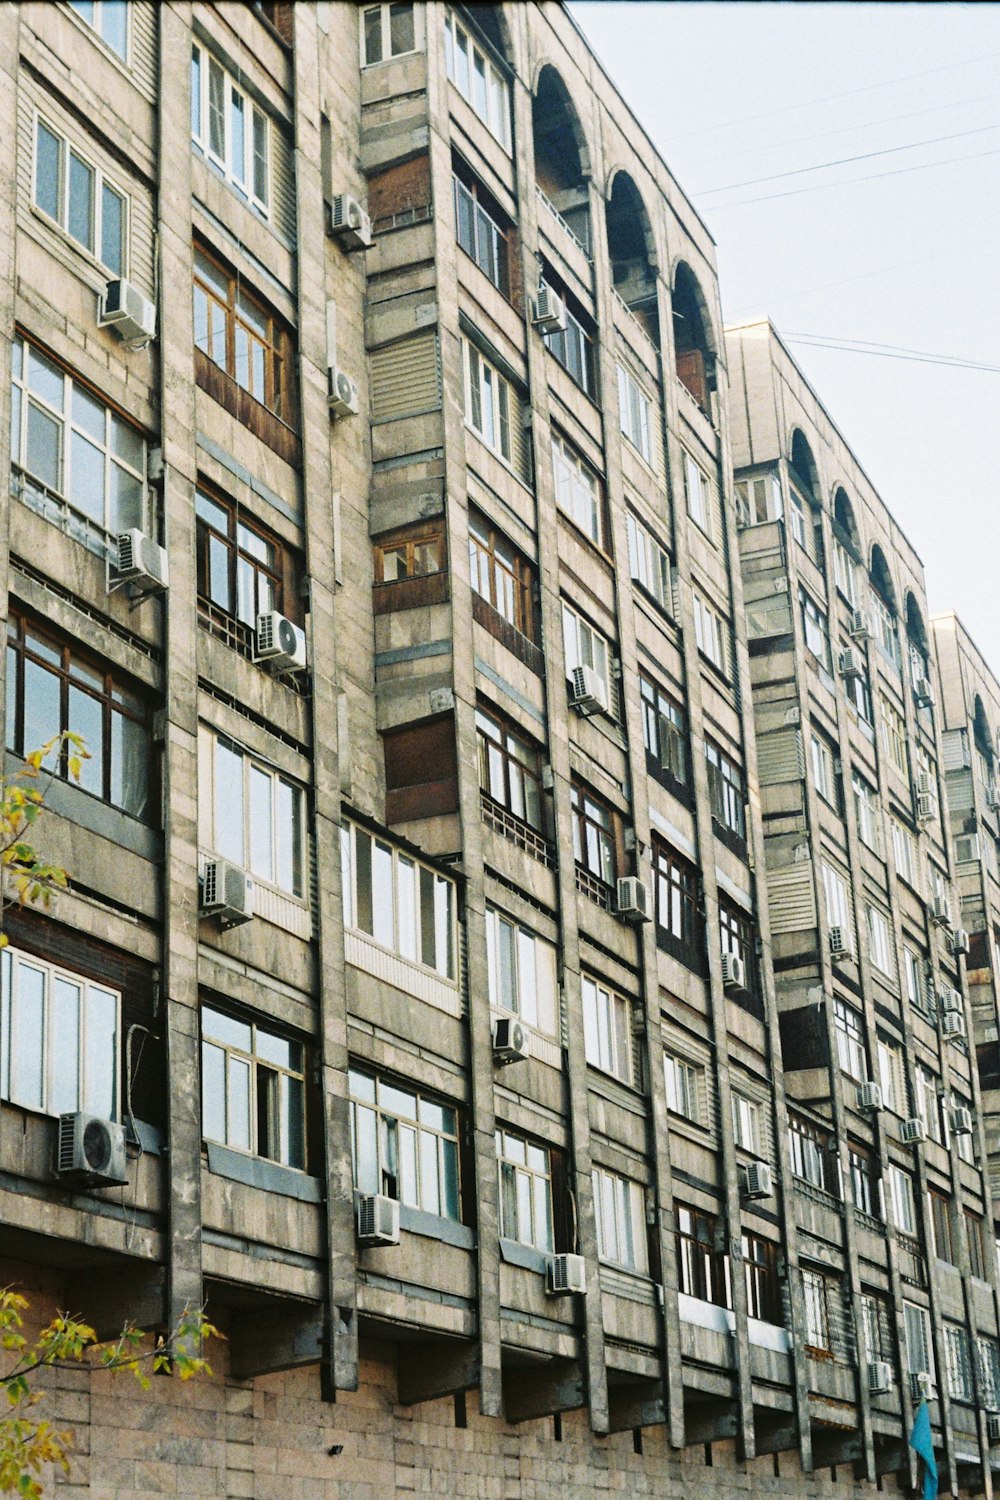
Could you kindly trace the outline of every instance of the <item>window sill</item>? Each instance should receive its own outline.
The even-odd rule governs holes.
[[[529,825],[513,815],[485,793],[481,791],[481,810],[484,824],[548,868],[552,869],[556,866],[553,845]]]
[[[71,822],[113,842],[138,857],[155,862],[162,857],[163,837],[161,832],[77,786],[53,776],[46,789],[45,800],[46,808]],[[8,775],[15,773],[25,762],[8,748],[5,758],[5,769]]]
[[[526,1269],[545,1275],[551,1254],[520,1242],[501,1238],[499,1244],[501,1259],[506,1263],[520,1266]]]
[[[53,219],[33,201],[30,211],[38,223],[55,236],[63,252],[67,252],[72,259],[63,261],[75,274],[80,275],[80,261],[89,273],[86,278],[87,283],[96,293],[101,294],[105,291],[108,281],[115,279],[128,279],[128,271],[119,272],[104,266],[88,248],[68,233],[58,221]]]
[[[295,1198],[301,1201],[318,1203],[322,1201],[320,1180],[305,1173],[269,1160],[234,1150],[219,1143],[208,1141],[205,1145],[209,1171],[215,1175],[281,1196]]]

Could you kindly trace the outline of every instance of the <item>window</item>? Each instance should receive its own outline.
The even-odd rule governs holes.
[[[833,749],[827,741],[813,731],[810,736],[810,761],[814,786],[819,795],[831,806],[839,812],[839,802],[837,785],[836,762]]]
[[[574,784],[571,791],[571,804],[573,819],[573,841],[574,857],[578,867],[607,886],[611,886],[616,878],[617,864],[614,830],[614,815],[610,807],[579,784]]]
[[[931,1341],[929,1311],[925,1308],[904,1300],[904,1323],[907,1369],[910,1373],[922,1373],[934,1374],[933,1354]]]
[[[687,782],[687,723],[684,708],[651,680],[640,674],[639,681],[644,743],[647,759],[647,768],[658,780],[665,775],[668,784],[672,781],[682,786]]]
[[[128,271],[129,199],[115,186],[64,137],[39,116],[36,120],[34,190],[34,205],[115,276],[124,277]]]
[[[867,1081],[869,1076],[862,1016],[839,997],[834,997],[834,1016],[839,1066],[854,1079],[861,1082]]]
[[[658,840],[653,846],[653,861],[657,939],[659,945],[691,965],[700,963],[699,940],[701,928],[698,873],[696,867]]]
[[[959,1132],[951,1130],[959,1157],[968,1164],[973,1165],[975,1161],[974,1132]],[[951,1107],[954,1109],[963,1108],[972,1112],[972,1101],[956,1092],[952,1092]]]
[[[882,1092],[883,1106],[898,1115],[904,1116],[909,1114],[908,1092],[902,1051],[898,1045],[879,1037],[877,1041],[878,1077]]]
[[[899,671],[901,664],[898,632],[894,613],[877,592],[873,591],[871,597],[872,618],[876,644],[885,658]]]
[[[305,839],[303,793],[297,785],[268,766],[254,759],[236,743],[203,728],[201,734],[203,759],[200,806],[203,848],[250,872],[258,880],[289,895],[304,899],[304,843]]]
[[[106,1121],[119,1119],[120,993],[57,964],[48,963],[8,945],[0,951],[0,1098],[22,1107],[54,1115],[84,1111]]]
[[[556,500],[559,507],[598,547],[604,548],[604,508],[601,482],[593,471],[557,433],[552,433],[552,457]]]
[[[86,387],[30,343],[18,337],[12,345],[12,460],[53,496],[60,497],[71,511],[102,533],[116,534],[134,528],[148,530],[146,474],[147,450],[143,434]]]
[[[506,77],[452,12],[448,11],[445,18],[445,41],[447,72],[449,77],[489,130],[508,152],[511,147],[509,86]]]
[[[917,1228],[912,1176],[894,1164],[890,1164],[887,1171],[893,1222],[896,1228],[903,1233],[913,1236],[917,1234]]]
[[[500,1236],[545,1251],[553,1251],[552,1155],[549,1150],[505,1129],[497,1129],[496,1144],[498,1162],[500,1206]]]
[[[703,1124],[702,1092],[705,1084],[705,1071],[703,1067],[665,1052],[664,1057],[664,1068],[667,1105],[669,1110],[698,1125]]]
[[[573,380],[591,399],[595,398],[596,386],[593,337],[570,306],[564,288],[553,288],[563,300],[566,328],[544,333],[544,340],[548,349]],[[543,279],[541,286],[547,285]]]
[[[762,1150],[761,1117],[761,1104],[734,1090],[731,1097],[733,1128],[733,1137],[735,1145],[750,1153],[760,1154]]]
[[[835,586],[847,599],[853,607],[857,608],[858,596],[855,563],[851,553],[841,540],[834,534],[833,541],[833,566]]]
[[[458,1111],[409,1085],[351,1068],[349,1080],[354,1187],[364,1194],[383,1194],[411,1208],[456,1221],[460,1219]]]
[[[693,591],[694,620],[696,640],[699,651],[711,661],[724,676],[728,673],[728,655],[727,644],[729,629],[728,623],[719,612],[704,599],[698,592]]]
[[[533,570],[531,566],[500,532],[478,515],[470,514],[469,523],[470,572],[473,590],[489,603],[503,619],[531,640],[536,640]]]
[[[601,1168],[593,1168],[592,1177],[599,1259],[645,1275],[648,1267],[645,1218],[644,1191],[640,1184]]]
[[[790,492],[791,503],[790,508],[790,523],[792,535],[799,546],[807,550],[808,525],[806,515],[808,503],[793,487]]]
[[[70,0],[71,8],[90,26],[94,29],[105,43],[123,60],[127,60],[128,44],[128,0]]]
[[[439,573],[445,568],[443,524],[439,521],[433,521],[382,537],[374,545],[374,583],[388,584]]]
[[[934,1254],[940,1259],[953,1265],[957,1264],[952,1227],[950,1202],[945,1196],[933,1190],[928,1190],[928,1199],[932,1246]]]
[[[829,1351],[831,1347],[828,1312],[827,1279],[819,1272],[803,1268],[802,1279],[805,1309],[805,1345],[812,1350]]]
[[[963,1208],[963,1214],[969,1251],[971,1275],[981,1280],[986,1280],[986,1253],[984,1237],[984,1221],[982,1216],[967,1208]]]
[[[859,674],[850,676],[843,679],[845,693],[848,701],[854,708],[859,716],[867,723],[871,723],[873,719],[872,701],[869,683],[866,673],[863,669]]]
[[[363,6],[361,13],[362,66],[369,66],[417,50],[417,40],[415,7],[411,0],[406,3],[383,3]]]
[[[202,1010],[202,1126],[205,1139],[300,1169],[306,1168],[304,1046],[267,1027],[203,1005]]]
[[[883,744],[891,763],[905,778],[908,774],[907,743],[905,722],[902,716],[886,696],[882,695],[880,701],[880,713]]]
[[[742,842],[746,841],[745,799],[742,767],[712,741],[706,739],[705,746],[712,817],[716,823],[733,834]]]
[[[904,945],[903,949],[905,992],[909,1003],[919,1009],[927,1009],[927,1001],[923,961],[915,952]]]
[[[857,771],[852,771],[851,777],[857,832],[861,841],[867,847],[877,853],[880,847],[878,811],[878,804],[875,789],[869,785]]]
[[[195,346],[253,398],[291,426],[293,421],[291,340],[277,318],[241,284],[241,279],[196,247],[194,261],[194,324]]]
[[[783,519],[783,506],[780,479],[776,473],[737,481],[735,487],[740,524],[746,527]]]
[[[709,539],[713,540],[713,519],[712,514],[713,496],[711,483],[708,477],[689,453],[684,451],[684,479],[687,508],[690,516]]]
[[[721,952],[740,959],[744,967],[746,992],[752,995],[757,990],[756,933],[752,919],[742,910],[720,897],[719,905]]]
[[[913,833],[894,816],[891,821],[894,867],[897,875],[912,886],[916,885],[917,855],[916,844]]]
[[[747,1299],[748,1317],[783,1326],[784,1318],[777,1270],[778,1256],[778,1245],[752,1232],[742,1234],[742,1247]]]
[[[718,1221],[716,1216],[675,1202],[676,1239],[678,1263],[678,1289],[684,1295],[725,1307],[731,1306],[730,1273],[728,1259],[718,1246]]]
[[[976,1340],[976,1358],[982,1403],[988,1408],[995,1409],[1000,1401],[1000,1346],[995,1339],[980,1336]]]
[[[849,1147],[849,1165],[853,1204],[856,1209],[871,1216],[879,1216],[879,1202],[878,1183],[873,1162],[869,1153],[861,1147],[851,1143]]]
[[[915,1069],[916,1109],[930,1139],[940,1144],[942,1140],[942,1131],[939,1104],[939,1081],[936,1075],[922,1063],[917,1062]]]
[[[854,931],[848,886],[843,876],[824,860],[821,869],[829,926],[838,926],[852,936]]]
[[[246,92],[200,44],[192,46],[191,77],[192,141],[236,192],[264,217],[268,217],[270,197],[270,126],[267,116],[250,98]]]
[[[619,411],[621,431],[647,464],[652,464],[651,404],[648,396],[628,370],[619,364],[617,368]]]
[[[480,709],[476,713],[480,785],[483,793],[535,830],[541,829],[543,820],[540,755],[538,749],[497,718]]]
[[[510,297],[508,233],[501,226],[504,216],[493,198],[467,169],[452,170],[457,242],[504,297]]]
[[[554,947],[494,907],[486,905],[487,947],[490,1005],[516,1014],[527,1024],[549,1035],[557,1033],[557,995],[556,952]]]
[[[608,643],[603,636],[564,602],[563,607],[563,629],[566,672],[568,676],[579,666],[591,667],[603,684],[609,705],[611,701],[611,690]]]
[[[835,1150],[831,1150],[831,1139],[829,1130],[818,1125],[805,1117],[789,1112],[789,1142],[792,1171],[794,1176],[834,1196],[840,1196],[840,1186],[838,1172],[838,1161]]]
[[[887,918],[882,912],[867,904],[866,914],[869,942],[869,956],[874,967],[887,977],[892,978],[895,972],[894,968],[892,944]]]
[[[633,1082],[632,1013],[631,1002],[595,979],[582,975],[582,990],[586,1060],[592,1065],[628,1084]]]
[[[861,1329],[863,1345],[866,1360],[869,1364],[878,1360],[893,1360],[893,1342],[891,1328],[891,1314],[886,1299],[872,1293],[861,1293]]]
[[[967,1330],[961,1326],[945,1323],[944,1328],[944,1339],[949,1395],[956,1401],[971,1403],[975,1398],[972,1370],[969,1336]]]
[[[452,980],[457,976],[456,939],[456,893],[454,881],[351,822],[342,824],[344,919],[347,926],[372,936],[377,943]]]
[[[828,618],[826,612],[819,607],[805,590],[800,588],[799,593],[799,602],[803,626],[805,644],[808,651],[820,662],[821,666],[829,672],[831,667]]]
[[[493,452],[508,464],[512,464],[511,413],[519,414],[520,403],[512,391],[510,384],[467,338],[462,340],[465,390],[465,413],[467,423]]]
[[[85,739],[90,758],[83,761],[78,786],[131,816],[148,820],[154,815],[154,788],[147,703],[113,672],[11,612],[7,629],[7,692],[6,727],[7,749],[24,757],[59,734],[72,731]],[[49,768],[64,780],[69,778],[68,755],[64,750]]]
[[[631,578],[668,614],[673,613],[673,596],[670,558],[667,552],[645,527],[631,512],[626,512],[626,526],[630,573]]]
[[[283,608],[283,548],[226,498],[199,488],[196,492],[198,583],[199,599],[210,611],[244,626],[247,637],[256,630],[258,615]]]

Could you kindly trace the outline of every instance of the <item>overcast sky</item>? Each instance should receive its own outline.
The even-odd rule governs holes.
[[[741,4],[576,0],[569,6],[599,57],[709,226],[717,243],[723,308],[727,322],[767,313],[783,334],[867,342],[993,366],[989,372],[791,344],[793,354],[924,562],[931,610],[955,609],[1000,677],[1000,142],[1000,4]],[[796,169],[876,152],[883,154],[817,172]]]

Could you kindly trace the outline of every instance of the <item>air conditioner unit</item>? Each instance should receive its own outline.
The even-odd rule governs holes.
[[[946,894],[940,893],[935,894],[928,906],[928,912],[931,922],[938,926],[947,927],[951,925],[951,908],[949,899]]]
[[[1000,1444],[1000,1414],[990,1413],[986,1415],[986,1434],[988,1443],[992,1446]]]
[[[882,1360],[874,1360],[868,1364],[868,1385],[869,1393],[873,1395],[887,1393],[893,1389],[893,1369],[889,1362]]]
[[[633,876],[618,878],[616,897],[616,914],[627,922],[638,923],[650,920],[652,915],[649,889],[640,878]]]
[[[104,292],[100,294],[98,320],[100,326],[112,327],[124,343],[137,348],[146,345],[155,336],[157,311],[155,304],[142,295],[132,284],[122,278],[109,281]]]
[[[971,1110],[966,1106],[953,1106],[948,1113],[949,1127],[954,1135],[971,1135],[973,1131],[973,1118]]]
[[[308,664],[306,636],[302,630],[276,611],[257,615],[256,644],[253,658],[255,662],[266,662],[281,671],[294,672],[304,671]]]
[[[860,652],[854,648],[848,648],[840,652],[838,662],[838,669],[841,676],[846,679],[856,679],[864,676],[864,663]]]
[[[868,614],[864,609],[858,609],[851,613],[848,629],[848,633],[854,640],[863,641],[871,638],[872,632]]]
[[[356,1207],[357,1238],[360,1245],[398,1245],[400,1241],[400,1206],[398,1201],[385,1195],[374,1194],[359,1196]]]
[[[502,1065],[507,1065],[528,1058],[527,1043],[523,1027],[514,1017],[497,1017],[493,1024],[493,1044],[494,1060]]]
[[[766,1162],[755,1161],[739,1167],[740,1188],[744,1197],[751,1200],[767,1199],[773,1196],[774,1190],[771,1165]]]
[[[956,989],[950,988],[939,992],[939,1006],[942,1012],[953,1012],[964,1013],[963,995]]]
[[[926,1128],[923,1120],[918,1116],[903,1121],[900,1126],[900,1140],[905,1144],[912,1145],[923,1142],[926,1138]]]
[[[955,1012],[948,1012],[941,1017],[939,1030],[942,1037],[951,1040],[963,1038],[965,1034],[965,1020],[963,1015]]]
[[[882,1093],[880,1085],[873,1081],[867,1081],[856,1089],[856,1099],[857,1107],[862,1110],[874,1111],[881,1110],[883,1106]]]
[[[585,716],[608,711],[608,701],[607,688],[603,678],[591,667],[584,665],[573,667],[571,675],[570,704]]]
[[[563,299],[543,282],[539,287],[534,309],[533,324],[544,333],[552,333],[565,332],[567,325],[567,310]]]
[[[992,811],[997,811],[1000,807],[1000,785],[992,779],[987,782],[985,789],[985,796],[988,808]]]
[[[358,415],[360,408],[359,395],[357,382],[343,371],[331,365],[328,369],[328,408],[334,416],[340,418]]]
[[[936,797],[937,793],[937,787],[936,780],[932,773],[926,772],[919,772],[915,779],[915,790],[918,795],[930,795]]]
[[[340,239],[351,250],[371,248],[372,242],[371,221],[369,215],[355,198],[347,194],[339,194],[332,199],[329,206],[330,210],[329,232],[332,236]]]
[[[746,986],[746,968],[743,959],[738,956],[727,953],[722,953],[721,963],[723,987],[727,990],[743,990]]]
[[[218,918],[224,927],[236,926],[251,920],[253,916],[253,881],[242,868],[222,859],[210,859],[205,862],[201,883],[200,915]]]
[[[547,1279],[546,1290],[551,1295],[562,1295],[572,1293],[584,1293],[586,1289],[586,1265],[585,1258],[578,1254],[559,1254],[549,1258],[547,1264]]]
[[[929,707],[933,705],[933,691],[931,683],[927,677],[921,676],[915,679],[913,686],[915,700],[920,707]]]
[[[918,1402],[922,1400],[929,1401],[934,1398],[934,1385],[933,1378],[929,1372],[910,1372],[910,1387],[912,1400]]]
[[[969,954],[970,945],[969,934],[964,928],[958,927],[953,930],[950,940],[950,945],[951,951],[955,956]]]
[[[54,1171],[57,1176],[90,1187],[125,1185],[127,1181],[124,1127],[120,1124],[83,1113],[68,1113],[59,1117]]]
[[[116,571],[120,579],[141,584],[147,592],[166,590],[168,584],[168,557],[165,549],[161,547],[141,530],[132,529],[117,535],[116,543],[117,549]]]
[[[848,959],[853,957],[852,935],[849,929],[840,925],[832,925],[829,930],[829,937],[831,954],[832,958]]]

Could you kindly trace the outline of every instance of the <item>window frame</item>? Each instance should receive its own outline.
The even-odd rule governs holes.
[[[538,613],[535,606],[535,568],[508,539],[506,535],[479,513],[469,510],[469,547],[471,584],[473,591],[488,603],[504,621],[533,644],[538,644]],[[486,589],[480,586],[485,581]]]
[[[830,1150],[830,1129],[819,1125],[805,1116],[788,1110],[788,1138],[792,1176],[836,1198],[841,1198],[841,1184],[838,1171],[839,1159]]]
[[[889,921],[885,913],[870,903],[866,901],[865,910],[869,944],[869,960],[872,965],[884,979],[894,980],[896,976],[893,936]]]
[[[256,292],[244,286],[240,277],[196,240],[193,261],[192,289],[194,313],[194,347],[212,365],[223,372],[236,387],[290,428],[295,426],[294,339],[286,323]],[[246,377],[254,382],[248,385],[238,374],[237,338],[241,333],[246,342]],[[215,357],[219,351],[217,318],[221,317],[225,351],[224,362]],[[200,333],[199,296],[204,301],[204,334]],[[220,281],[226,283],[226,300],[222,301]],[[255,327],[252,318],[260,319],[260,326]],[[262,387],[256,383],[262,372]]]
[[[720,945],[722,953],[740,959],[744,967],[746,995],[756,996],[758,988],[758,968],[756,946],[757,930],[752,915],[720,894],[719,901],[719,925]]]
[[[744,1230],[741,1237],[742,1255],[746,1288],[748,1317],[780,1327],[784,1327],[784,1314],[778,1275],[778,1261],[779,1247],[776,1242],[749,1230]]]
[[[614,701],[612,691],[612,654],[611,643],[606,636],[564,598],[562,602],[562,615],[565,668],[568,681],[577,666],[589,666],[602,681],[609,706],[608,713],[614,717]]]
[[[235,631],[241,645],[250,646],[255,635],[258,615],[276,610],[294,620],[297,615],[285,599],[290,560],[282,541],[229,496],[199,481],[195,491],[198,606],[204,618]],[[212,538],[225,552],[227,604],[223,605],[214,596]],[[248,620],[241,613],[241,595],[246,589],[240,582],[250,575],[253,606]],[[225,513],[227,529],[224,534],[206,512],[208,506]],[[270,561],[256,555],[252,549],[255,544],[270,550]]]
[[[501,223],[502,212],[493,197],[469,169],[458,171],[452,162],[452,193],[456,243],[507,301],[511,300],[510,268],[511,250],[510,226],[505,229]],[[469,204],[467,221],[462,217],[463,193]],[[472,235],[462,236],[466,221]]]
[[[487,902],[485,907],[488,986],[491,1007],[517,1016],[526,1024],[546,1035],[556,1036],[559,1028],[559,991],[556,947],[493,903]],[[505,942],[502,937],[503,927],[510,929],[511,937]],[[547,969],[547,982],[539,983],[540,976]]]
[[[839,996],[835,994],[833,1001],[838,1063],[842,1071],[859,1085],[870,1081],[870,1074],[867,1043],[863,1015]]]
[[[732,1306],[731,1274],[728,1256],[717,1245],[718,1215],[675,1201],[674,1210],[678,1292],[697,1300],[728,1309]]]
[[[665,1092],[668,1111],[697,1126],[704,1127],[703,1096],[706,1084],[706,1071],[704,1065],[665,1049],[664,1054],[664,1070]]]
[[[704,926],[701,908],[700,878],[697,866],[659,838],[654,838],[652,846],[652,874],[654,885],[654,908],[657,945],[697,971],[702,972]],[[665,895],[667,900],[669,923],[662,922]]]
[[[699,653],[714,666],[728,682],[730,673],[730,624],[723,614],[701,594],[695,587],[692,592],[695,635]]]
[[[798,596],[805,648],[827,673],[832,673],[831,648],[828,613],[816,602],[805,588],[800,586]]]
[[[648,467],[652,468],[654,456],[653,423],[653,400],[639,380],[628,367],[618,361],[616,364],[620,431],[633,449]]]
[[[262,219],[269,222],[272,214],[274,149],[272,139],[274,126],[269,114],[202,41],[193,40],[191,50],[191,141],[195,148],[235,194]],[[220,154],[213,142],[213,118],[219,118],[212,97],[213,67],[222,79],[222,149]],[[233,126],[235,96],[240,98],[244,132],[242,178],[238,177]],[[265,192],[261,195],[258,171],[261,141]],[[198,99],[195,103],[196,79]]]
[[[411,55],[423,49],[422,9],[413,3],[391,3],[387,0],[374,3],[362,4],[359,8],[359,46],[360,64],[363,69],[392,61],[399,57]],[[413,35],[413,45],[396,51],[392,46],[392,12],[398,10],[409,10],[412,19]],[[366,25],[366,17],[376,11],[380,13],[380,32],[381,54],[378,58],[368,59],[368,37]]]
[[[713,513],[714,493],[711,479],[687,449],[682,449],[686,506],[688,514],[709,542],[714,545],[717,541]]]
[[[458,983],[459,965],[458,934],[458,886],[454,880],[428,863],[403,850],[389,838],[350,819],[344,819],[341,825],[342,881],[345,926],[363,935],[384,949],[454,985]],[[370,840],[368,863],[369,872],[374,872],[377,853],[391,858],[390,922],[392,929],[391,941],[387,942],[374,931],[385,918],[378,913],[374,897],[375,879],[371,879],[371,890],[367,898],[371,903],[372,929],[363,926],[358,880],[357,840],[359,836]],[[413,869],[412,889],[413,952],[408,952],[400,945],[400,897],[409,879],[401,880],[398,872],[400,860]],[[421,891],[426,876],[430,878],[430,906],[432,918],[428,928],[421,923],[426,903]],[[438,901],[438,891],[447,891],[442,909]],[[441,927],[448,928],[446,941],[442,943]],[[430,962],[423,955],[429,951],[434,955]]]
[[[509,156],[512,152],[511,91],[507,71],[498,66],[491,53],[468,28],[460,23],[452,10],[447,8],[444,21],[446,74],[457,90]],[[482,91],[476,89],[477,63],[482,63]],[[458,59],[463,51],[465,59],[465,87]]]
[[[571,814],[573,833],[573,853],[577,870],[599,883],[610,892],[614,890],[620,865],[618,843],[618,815],[613,807],[581,781],[574,779],[571,786]]]
[[[35,110],[33,117],[32,208],[66,240],[112,277],[129,280],[131,236],[131,197],[86,151],[81,149],[40,111]],[[40,200],[40,132],[43,128],[56,143],[58,171],[56,214],[51,213]],[[85,171],[92,174],[87,216],[89,221],[92,243],[88,243],[75,234],[70,226],[74,217],[71,159],[76,159]],[[103,258],[105,191],[117,198],[121,205],[120,234],[120,261],[117,265]]]
[[[631,579],[667,616],[674,617],[673,575],[673,563],[669,552],[631,510],[626,509],[626,533],[630,575]]]
[[[579,389],[594,403],[597,399],[597,383],[594,335],[588,331],[570,305],[565,288],[553,285],[552,289],[563,302],[566,324],[566,329],[543,331],[543,340],[548,351]],[[540,288],[549,285],[544,276],[540,282]]]
[[[552,467],[557,508],[602,552],[607,552],[606,518],[603,482],[598,474],[554,427],[551,432]]]
[[[444,524],[441,518],[434,518],[427,521],[396,529],[373,538],[373,584],[379,586],[409,583],[418,578],[432,577],[447,571]],[[392,553],[405,554],[405,571],[390,579],[385,576],[385,558]],[[429,569],[417,568],[415,562],[420,548],[426,549],[438,566]]]
[[[477,753],[481,793],[516,819],[542,835],[545,831],[545,800],[542,782],[542,750],[488,706],[480,702],[475,711]]]
[[[307,1172],[309,1145],[306,1096],[308,1076],[307,1051],[304,1041],[288,1036],[282,1028],[246,1014],[232,1012],[207,999],[200,1005],[201,1071],[201,1118],[203,1139],[256,1158],[271,1161],[291,1170]],[[210,1072],[207,1061],[211,1048],[223,1054],[222,1136],[209,1133],[207,1104]],[[231,1073],[238,1067],[246,1071],[246,1146],[230,1136]],[[245,1047],[222,1037],[223,1025],[217,1035],[206,1029],[206,1014],[232,1026],[249,1029],[249,1045]],[[298,1049],[299,1067],[281,1063],[258,1049],[258,1038],[274,1043]],[[298,1085],[298,1151],[291,1133],[293,1082]],[[278,1101],[268,1100],[263,1086],[263,1074],[270,1074],[277,1082]],[[273,1136],[277,1142],[276,1153],[266,1148]]]
[[[585,973],[581,974],[581,990],[586,1060],[588,1064],[614,1077],[627,1086],[633,1086],[635,1059],[633,1035],[633,1002],[595,976]]]
[[[596,1164],[592,1169],[592,1186],[597,1235],[598,1259],[605,1264],[610,1264],[643,1276],[648,1275],[649,1265],[645,1217],[645,1190],[642,1184]]]
[[[408,1208],[456,1223],[462,1223],[462,1122],[459,1107],[409,1080],[402,1082],[369,1067],[352,1065],[348,1069],[348,1098],[351,1138],[352,1177],[355,1193],[377,1193],[391,1198]],[[363,1162],[361,1110],[374,1115],[374,1157],[369,1150],[367,1162]],[[400,1114],[400,1102],[409,1095],[414,1102],[412,1115]],[[433,1198],[430,1191],[431,1156],[434,1164],[435,1188]],[[446,1129],[443,1122],[447,1111],[452,1118],[452,1129]],[[412,1139],[409,1149],[403,1149],[407,1131]],[[365,1131],[370,1149],[372,1142],[370,1126]],[[374,1167],[375,1177],[366,1174]],[[436,1113],[443,1123],[435,1123]]]
[[[499,1123],[495,1133],[498,1175],[498,1228],[500,1238],[531,1246],[545,1253],[552,1253],[555,1247],[555,1208],[553,1188],[554,1151]],[[524,1209],[530,1222],[523,1223]]]
[[[821,1272],[808,1267],[801,1267],[803,1299],[805,1312],[804,1345],[807,1352],[832,1353],[829,1313],[829,1281]]]
[[[204,852],[227,860],[246,871],[255,883],[303,906],[308,905],[308,837],[306,819],[306,790],[300,783],[229,736],[204,723],[199,726],[199,740],[204,756],[199,789],[199,820]],[[237,807],[220,810],[217,793],[223,786],[231,797],[235,790],[235,766],[227,773],[220,764],[221,754],[242,759],[242,786],[240,793],[242,824],[239,856],[234,842],[227,845],[228,835],[220,830],[220,821],[235,832]],[[261,785],[254,777],[265,778],[268,784],[269,828],[255,821],[255,805],[259,816],[256,794]],[[272,874],[262,873],[254,867],[255,844],[260,851],[262,843],[266,844]],[[289,883],[283,883],[283,867],[287,867]]]
[[[706,736],[704,742],[712,819],[719,829],[732,835],[744,846],[747,840],[745,779],[743,767],[717,743]]]
[[[132,30],[130,23],[130,6],[126,0],[111,0],[111,4],[116,8],[120,7],[124,22],[124,50],[120,51],[106,36],[100,22],[102,17],[109,7],[109,0],[90,0],[94,19],[89,19],[84,13],[84,5],[69,0],[69,7],[85,26],[96,34],[105,47],[127,68],[130,66]]]
[[[462,335],[464,408],[465,424],[502,463],[514,473],[514,449],[512,423],[520,417],[521,401],[512,383],[469,337]],[[484,415],[488,408],[490,415],[489,428],[484,424]]]

